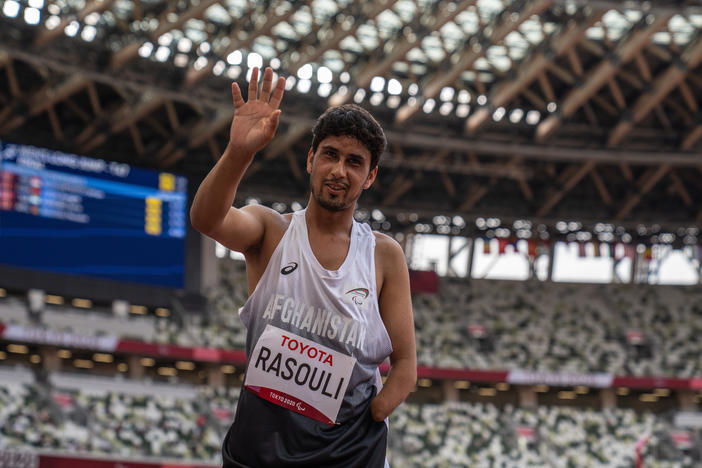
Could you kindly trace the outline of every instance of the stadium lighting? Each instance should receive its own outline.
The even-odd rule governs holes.
[[[389,94],[394,95],[400,95],[402,92],[402,84],[396,79],[393,78],[388,81],[387,89]]]
[[[458,389],[469,389],[470,387],[470,383],[469,381],[459,380],[454,382],[454,387]]]
[[[379,76],[374,76],[376,77],[373,77],[370,83],[370,90],[377,93],[383,91],[385,84],[385,80],[384,78]]]
[[[506,112],[506,111],[504,107],[498,107],[493,113],[492,117],[494,121],[498,122],[501,121],[504,116]]]
[[[457,101],[462,104],[467,104],[471,102],[471,94],[466,90],[460,90],[457,97]]]
[[[80,25],[77,21],[73,21],[67,25],[64,30],[66,36],[70,37],[74,37],[77,33],[79,29]]]
[[[226,68],[226,64],[225,62],[220,60],[213,66],[212,73],[216,76],[218,76],[222,74]]]
[[[372,105],[377,106],[381,104],[383,100],[384,96],[382,93],[378,92],[372,94],[369,100],[369,101]]]
[[[181,68],[185,67],[188,63],[188,56],[184,54],[180,53],[179,53],[175,55],[173,62],[176,66]]]
[[[189,53],[192,48],[192,40],[186,37],[183,37],[178,41],[177,46],[178,51],[182,52],[183,53]]]
[[[390,96],[389,96],[386,102],[389,108],[395,109],[399,107],[400,101],[400,97],[396,95],[392,95]]]
[[[57,28],[61,22],[60,18],[58,16],[52,15],[51,14],[46,20],[44,24],[47,30],[53,30]]]
[[[96,12],[92,12],[94,13],[91,13],[85,17],[84,22],[85,24],[93,26],[96,25],[100,18],[100,14]]]
[[[455,92],[454,88],[448,86],[441,89],[440,94],[440,100],[446,102],[444,101],[449,101],[453,99]]]
[[[311,85],[312,83],[310,79],[300,79],[298,82],[297,86],[297,90],[302,93],[307,93],[311,89]]]
[[[527,112],[526,117],[526,122],[531,125],[536,125],[539,121],[541,116],[539,111],[535,110],[531,110]]]
[[[353,97],[355,103],[360,104],[363,100],[365,97],[366,92],[365,91],[364,89],[358,89],[354,95],[354,99]]]
[[[292,90],[295,85],[296,81],[296,79],[294,76],[290,75],[286,78],[285,89],[287,91],[288,91]]]
[[[139,48],[138,52],[140,56],[144,58],[148,58],[151,54],[153,51],[153,44],[150,42],[146,42]]]
[[[486,104],[487,102],[487,97],[484,95],[479,95],[476,101],[478,105],[482,106]]]
[[[165,46],[160,46],[157,50],[155,54],[156,61],[157,60],[161,62],[165,62],[168,58],[169,57],[171,52],[169,48]]]
[[[428,113],[432,112],[435,106],[435,100],[431,98],[425,101],[422,108],[424,112],[428,114]]]
[[[238,79],[241,74],[241,70],[242,71],[240,66],[232,66],[227,69],[227,77],[233,80],[234,80]]]
[[[241,52],[237,50],[230,53],[227,57],[227,62],[231,65],[238,65],[242,63],[242,58],[243,60],[242,54]]]
[[[313,74],[313,69],[311,64],[306,64],[304,65],[298,69],[297,73],[297,77],[302,80],[309,80],[312,78]]]
[[[43,8],[44,4],[44,0],[29,0],[28,3],[29,6],[36,9],[40,9]]]
[[[200,70],[204,68],[207,65],[208,61],[206,57],[201,56],[196,59],[192,67],[196,70]]]
[[[347,72],[345,71],[340,74],[340,81],[343,83],[348,83],[350,80],[350,74]]]
[[[33,8],[27,8],[24,12],[24,19],[26,23],[31,25],[35,25],[39,23],[41,19],[41,14],[39,9]]]
[[[20,4],[13,0],[6,0],[3,6],[3,14],[8,17],[15,17],[19,14]]]
[[[88,25],[83,28],[83,29],[81,33],[81,37],[84,41],[88,42],[92,42],[95,38],[97,34],[97,30],[94,26]]]
[[[208,43],[210,42],[202,42],[198,47],[198,53],[203,54],[207,54],[211,49],[211,45]]]
[[[328,67],[322,66],[317,69],[317,81],[320,83],[331,83],[333,78],[333,76],[332,72]]]
[[[11,344],[7,345],[7,351],[17,354],[28,354],[29,350],[27,346],[18,344]]]
[[[524,114],[523,110],[519,108],[515,108],[511,113],[509,118],[511,122],[516,124],[517,123],[521,120]]]
[[[153,358],[143,357],[145,358],[141,358],[140,361],[141,365],[145,367],[152,367],[155,365],[155,361]]]
[[[329,96],[331,92],[332,88],[332,87],[330,83],[322,83],[318,88],[317,92],[319,96],[325,98]]]
[[[464,118],[468,116],[470,112],[470,106],[466,104],[459,104],[456,109],[456,115],[461,118]]]
[[[554,102],[549,102],[547,105],[547,111],[550,113],[552,113],[556,111],[557,109],[557,104]]]
[[[272,69],[277,70],[281,65],[281,60],[276,57],[275,57],[270,60],[270,65]]]
[[[166,46],[170,44],[172,42],[173,38],[172,34],[167,32],[160,36],[157,41],[159,45]]]
[[[261,68],[263,65],[263,58],[260,54],[253,52],[254,53],[249,53],[247,56],[247,67],[251,69],[252,68],[256,67]]]
[[[409,85],[408,90],[408,94],[411,96],[416,96],[419,90],[419,88],[417,84],[415,83],[413,83]]]
[[[440,114],[446,116],[450,114],[453,109],[453,103],[449,102],[445,102],[440,106],[439,110]]]

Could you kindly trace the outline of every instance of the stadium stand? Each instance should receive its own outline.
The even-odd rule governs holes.
[[[669,415],[623,409],[599,410],[557,406],[542,406],[530,409],[462,401],[437,403],[405,403],[391,416],[390,458],[392,467],[452,467],[456,466],[543,467],[629,467],[634,463],[634,444],[647,433],[652,436],[646,447],[648,467],[698,467],[700,432],[676,430]],[[240,389],[158,385],[141,382],[63,374],[51,374],[46,382],[37,382],[26,369],[0,369],[2,378],[0,388],[1,439],[5,448],[38,448],[97,455],[102,454],[147,458],[156,457],[218,463],[220,442],[230,422]]]
[[[475,280],[469,282],[458,278],[442,278],[439,294],[418,294],[413,297],[417,346],[418,364],[429,367],[483,369],[518,369],[543,372],[586,373],[606,372],[618,375],[693,377],[702,375],[702,342],[693,338],[702,334],[702,291],[695,287],[638,285],[586,284]],[[49,305],[40,315],[41,323],[49,329],[96,336],[110,335],[178,346],[243,349],[245,344],[245,330],[236,312],[246,299],[245,273],[240,262],[221,261],[221,282],[208,293],[209,307],[200,313],[182,312],[169,317],[141,316],[117,317],[107,311],[78,309],[68,306]],[[0,304],[0,323],[26,323],[28,314],[19,297],[7,296]]]

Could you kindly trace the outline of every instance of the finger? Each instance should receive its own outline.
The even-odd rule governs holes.
[[[248,101],[257,100],[258,80],[258,74],[259,70],[258,67],[254,67],[252,71],[249,83],[248,90]]]
[[[242,96],[241,91],[237,83],[232,83],[232,94],[233,102],[235,109],[239,108],[245,104],[245,102]]]
[[[273,73],[271,68],[267,67],[264,72],[263,78],[263,82],[259,99],[264,102],[268,102],[272,86],[272,79]]]
[[[272,137],[275,133],[277,129],[279,122],[279,116],[281,112],[280,110],[276,110],[268,119],[266,126],[266,132]]]
[[[279,77],[274,90],[273,91],[269,104],[274,108],[278,108],[281,102],[285,88],[285,78]]]

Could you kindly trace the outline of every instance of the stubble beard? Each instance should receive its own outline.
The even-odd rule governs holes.
[[[356,202],[357,198],[348,202],[342,195],[334,198],[325,196],[324,191],[324,183],[316,192],[310,183],[310,191],[318,205],[327,210],[333,212],[340,212],[346,210]]]

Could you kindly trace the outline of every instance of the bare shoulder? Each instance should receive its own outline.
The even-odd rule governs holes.
[[[256,219],[262,228],[261,237],[260,242],[252,245],[245,253],[259,252],[260,250],[266,251],[272,243],[277,244],[290,222],[292,214],[282,214],[268,207],[261,205],[247,205],[240,209],[245,215]]]
[[[389,260],[398,256],[398,255],[404,259],[404,253],[399,243],[393,238],[386,234],[375,231],[373,231],[376,242],[376,251],[378,256],[386,260]]]
[[[403,249],[397,241],[388,235],[374,231],[376,243],[376,251],[375,255],[376,265],[376,271],[379,275],[379,281],[381,287],[385,282],[385,278],[392,278],[401,273],[407,272],[407,268],[405,256]]]

